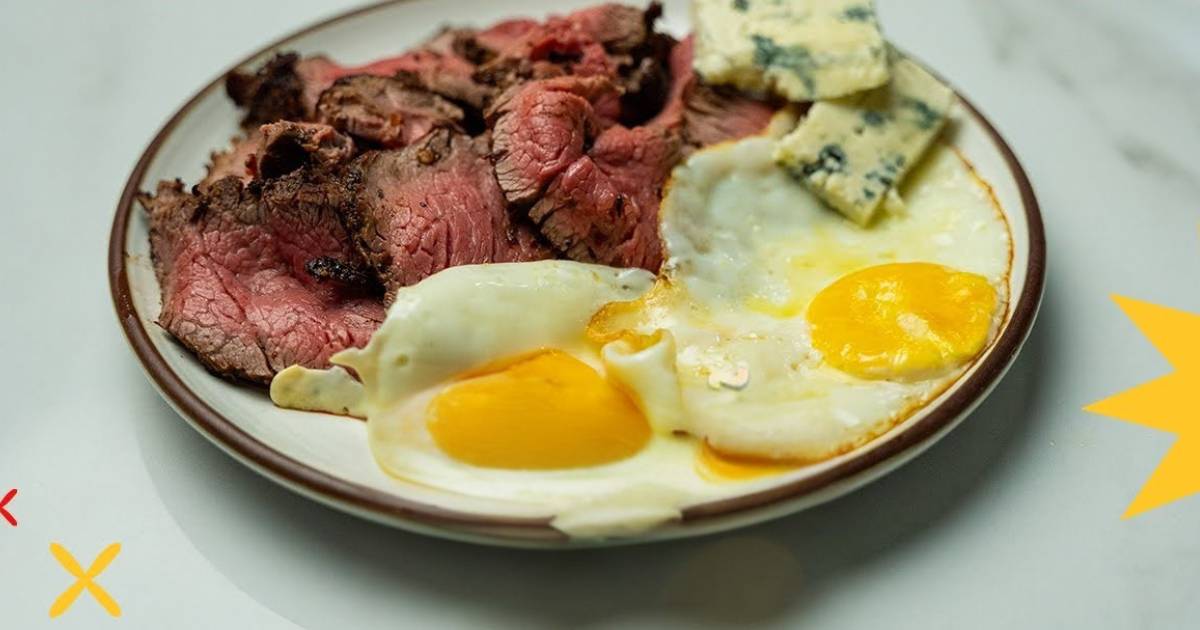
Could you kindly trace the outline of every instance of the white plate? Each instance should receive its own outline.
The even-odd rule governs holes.
[[[682,518],[634,537],[604,540],[570,540],[549,526],[547,516],[497,517],[482,509],[447,509],[444,493],[387,477],[369,454],[363,423],[336,417],[275,408],[263,390],[232,384],[208,373],[194,357],[154,323],[159,311],[159,289],[150,261],[146,219],[133,200],[138,190],[151,190],[159,179],[199,180],[211,150],[223,146],[236,131],[239,113],[224,94],[222,77],[204,87],[175,113],[148,147],[129,178],[119,203],[110,239],[109,274],[114,303],[126,336],[153,383],[167,400],[196,429],[241,462],[301,494],[359,516],[409,530],[466,541],[514,546],[561,546],[658,540],[708,533],[759,522],[808,508],[850,491],[899,467],[954,428],[985,398],[1011,364],[1033,325],[1044,284],[1045,244],[1039,209],[1030,183],[1009,147],[980,112],[962,97],[947,138],[994,188],[1012,230],[1014,248],[1010,292],[1013,299],[997,340],[953,387],[888,433],[855,451],[777,478],[750,493],[685,509]],[[397,0],[337,16],[281,39],[237,65],[256,66],[280,49],[327,54],[343,63],[359,63],[403,51],[448,22],[485,25],[507,17],[563,12],[595,2],[572,2],[461,0],[453,3]],[[680,35],[688,30],[687,0],[666,1],[662,28]]]

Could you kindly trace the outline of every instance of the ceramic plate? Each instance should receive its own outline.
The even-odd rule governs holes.
[[[125,334],[148,375],[165,399],[196,429],[237,460],[305,496],[362,517],[409,530],[460,540],[515,546],[554,546],[659,540],[725,530],[797,512],[853,490],[910,460],[961,422],[991,391],[1015,358],[1034,321],[1044,283],[1045,245],[1038,205],[1029,182],[1012,151],[989,122],[962,96],[947,138],[993,187],[1011,228],[1014,246],[1009,309],[996,341],[953,387],[885,435],[851,453],[774,478],[745,494],[685,508],[681,519],[632,537],[595,541],[570,540],[549,525],[549,515],[496,516],[483,509],[447,508],[444,493],[387,477],[375,464],[368,449],[364,423],[342,418],[275,408],[262,389],[235,385],[213,376],[154,323],[159,310],[159,290],[150,261],[146,218],[133,199],[139,190],[151,190],[159,179],[179,177],[191,182],[201,179],[210,150],[224,146],[237,129],[239,114],[225,95],[219,78],[205,86],[170,118],[134,167],[117,207],[109,249],[109,275],[114,303]],[[361,9],[323,21],[273,43],[237,66],[255,66],[280,49],[327,54],[344,63],[357,63],[399,52],[426,38],[442,24],[453,22],[483,25],[514,15],[539,16],[595,3],[574,2],[459,0],[454,3],[400,0]],[[666,1],[663,28],[679,35],[689,30],[687,0]]]

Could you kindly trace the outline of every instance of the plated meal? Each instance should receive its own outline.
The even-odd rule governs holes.
[[[627,539],[673,528],[693,516],[779,500],[801,481],[809,491],[837,481],[837,467],[869,454],[876,464],[952,425],[996,382],[1029,329],[1040,292],[1040,232],[1035,208],[1019,222],[954,138],[964,105],[944,82],[886,41],[870,0],[693,0],[691,32],[672,34],[659,26],[663,7],[603,4],[547,17],[507,19],[481,28],[449,26],[407,51],[363,64],[284,51],[225,77],[224,88],[241,113],[240,132],[212,155],[201,179],[166,179],[139,195],[158,307],[146,316],[209,372],[292,415],[289,428],[336,422],[344,453],[381,471],[371,496],[394,494],[411,502],[382,510],[402,520],[423,509],[477,530],[534,526],[565,540]],[[963,398],[906,440],[899,438],[955,395]],[[993,363],[975,392],[961,389],[987,356]],[[340,504],[339,498],[294,478],[294,485]]]

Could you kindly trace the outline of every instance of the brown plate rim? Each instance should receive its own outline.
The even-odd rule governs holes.
[[[146,170],[176,126],[209,91],[219,86],[227,71],[205,85],[167,120],[139,158],[121,193],[111,230],[108,254],[108,275],[113,303],[121,328],[146,373],[163,397],[200,432],[244,463],[291,488],[341,505],[435,529],[445,526],[459,534],[491,536],[515,542],[566,542],[566,537],[550,525],[550,518],[516,518],[456,511],[408,499],[340,479],[272,449],[217,412],[183,382],[158,351],[138,317],[127,277],[125,245],[130,217]],[[756,492],[691,506],[682,512],[683,525],[702,523],[806,496],[837,482],[846,481],[928,440],[966,412],[1002,377],[1031,330],[1045,285],[1046,245],[1041,212],[1031,182],[1010,146],[977,107],[959,93],[958,98],[991,137],[1018,185],[1028,227],[1029,251],[1025,285],[1006,327],[982,362],[954,391],[914,425],[816,475]],[[385,0],[326,18],[280,38],[249,55],[229,69],[239,68],[303,35],[357,16],[410,0]]]

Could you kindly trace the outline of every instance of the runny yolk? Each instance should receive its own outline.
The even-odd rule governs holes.
[[[926,378],[948,368],[960,366],[976,356],[987,343],[997,303],[996,291],[984,276],[929,263],[893,263],[866,268],[842,277],[818,293],[808,306],[807,318],[811,328],[813,345],[833,367],[863,378],[885,379],[890,378],[913,379]]]
[[[650,425],[631,399],[585,363],[560,350],[546,350],[498,367],[494,372],[473,375],[446,388],[431,401],[426,416],[428,430],[439,447],[452,458],[475,466],[511,469],[562,469],[601,465],[629,457],[641,450],[651,437]]]
[[[745,480],[784,473],[796,469],[801,464],[789,462],[737,456],[722,453],[714,449],[706,441],[701,444],[698,455],[698,466],[702,475],[709,478],[720,480]]]

